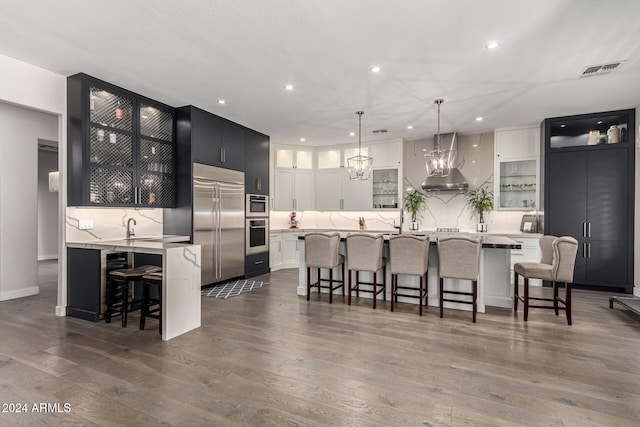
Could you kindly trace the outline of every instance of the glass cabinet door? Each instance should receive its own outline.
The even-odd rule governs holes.
[[[372,189],[373,200],[372,204],[374,209],[393,208],[397,208],[400,202],[399,197],[399,191],[398,168],[392,169],[383,169],[373,170]]]
[[[509,161],[504,161],[499,163],[499,209],[530,210],[537,209],[536,160]]]
[[[139,180],[137,184],[140,189],[138,204],[156,206],[173,206],[175,198],[174,171],[175,158],[173,142],[174,136],[173,113],[141,103],[139,112],[140,130],[140,135],[138,151],[139,161],[138,166]]]

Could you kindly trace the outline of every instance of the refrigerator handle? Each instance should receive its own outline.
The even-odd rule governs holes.
[[[222,213],[222,191],[219,185],[217,189],[218,193],[218,223],[218,234],[217,238],[218,252],[217,250],[218,260],[217,264],[218,266],[218,277],[222,277],[222,264],[221,243],[222,235],[221,231],[222,225],[221,227]]]

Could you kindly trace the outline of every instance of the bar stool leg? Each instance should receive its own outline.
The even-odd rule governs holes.
[[[526,276],[524,279],[524,319],[525,323],[528,319],[529,301],[529,280]]]
[[[383,266],[383,278],[382,282],[383,294],[383,300],[386,301],[386,266],[387,265]]]
[[[517,312],[518,307],[519,293],[519,286],[518,282],[519,280],[519,276],[517,272],[514,272],[514,312]]]
[[[356,281],[356,297],[359,298],[359,283],[360,285],[359,278],[359,272],[357,269],[355,273]]]
[[[567,321],[568,325],[572,325],[571,312],[571,288],[572,284],[570,283],[565,283],[565,287],[566,293],[565,302],[566,300],[565,308],[567,319]]]
[[[475,279],[472,283],[473,291],[472,289],[473,296],[472,294],[473,302],[473,323],[476,323],[477,305],[477,282]]]
[[[345,267],[343,262],[341,265],[341,273],[342,287],[341,285],[342,292],[342,296],[346,295],[345,294],[345,284],[346,286],[345,277]]]
[[[377,272],[374,272],[373,277],[373,291],[374,289],[373,296],[373,309],[376,309],[377,293]]]
[[[559,315],[558,298],[558,290],[559,286],[558,282],[554,281],[553,284],[553,304],[555,315],[557,316]]]
[[[351,305],[352,287],[352,277],[351,270],[348,270],[348,303],[349,307]]]
[[[129,281],[125,279],[123,284],[122,307],[122,326],[123,328],[127,326],[128,309],[129,299],[128,301],[129,291]]]
[[[396,300],[396,295],[397,275],[392,273],[391,278],[391,290],[390,307],[390,311],[393,312],[394,310],[394,300]]]
[[[319,268],[317,268],[317,285],[319,297],[317,298],[321,299],[321,269]]]
[[[311,286],[310,271],[310,267],[307,267],[307,287],[306,285],[307,291],[306,300],[309,301],[310,299]]]
[[[146,317],[148,313],[149,293],[149,284],[143,280],[143,288],[142,303],[140,321],[140,327],[139,325],[140,330],[144,330]]]
[[[106,319],[106,323],[110,323],[111,321],[112,316],[113,294],[113,285],[114,287],[113,279],[109,276],[107,283],[107,306]]]
[[[331,305],[332,303],[333,285],[333,268],[329,269],[329,301]]]
[[[419,315],[422,316],[423,314],[423,292],[424,294],[423,285],[423,276],[420,276],[420,286],[419,295]]]
[[[425,280],[425,287],[424,291],[425,299],[424,304],[425,308],[428,308],[428,272],[425,272],[424,276]]]
[[[444,303],[443,299],[444,279],[442,278],[440,278],[439,285],[439,289],[440,309],[440,318],[443,318],[443,303]]]

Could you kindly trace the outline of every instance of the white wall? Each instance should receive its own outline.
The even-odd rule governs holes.
[[[38,217],[37,240],[37,260],[58,259],[58,192],[49,192],[49,172],[58,171],[58,157],[57,153],[48,151],[38,150],[38,168],[37,201],[38,209],[37,213]]]
[[[46,139],[56,140],[60,142],[59,170],[61,171],[61,191],[59,195],[59,217],[64,217],[66,202],[66,177],[64,173],[66,165],[66,78],[62,76],[4,55],[0,55],[0,101],[32,109],[57,115],[57,134]],[[61,286],[62,283],[66,283],[66,257],[60,245],[59,250],[61,254],[59,265],[58,286],[58,300],[56,308],[56,314],[61,316],[65,315],[66,307],[66,286]],[[58,232],[61,237],[59,245],[64,243],[64,230],[60,221],[58,227]],[[3,246],[9,246],[7,239],[0,232],[0,252]],[[4,272],[0,272],[0,289],[4,284]],[[27,218],[17,218],[18,224],[24,224]],[[35,230],[35,219],[31,226]],[[34,259],[36,255],[35,249],[33,255]],[[0,253],[2,259],[4,254]]]
[[[53,140],[58,138],[58,118],[50,114],[38,112],[0,102],[0,300],[4,300],[37,294],[39,290],[37,284],[37,201],[38,155],[37,142],[39,138]]]

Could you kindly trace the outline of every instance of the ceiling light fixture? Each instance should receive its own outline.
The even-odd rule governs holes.
[[[223,99],[219,99],[218,98],[217,103],[222,105],[226,104],[226,101]]]
[[[371,168],[373,161],[372,157],[363,156],[361,150],[361,118],[364,113],[363,111],[357,111],[356,113],[359,118],[359,130],[358,155],[348,158],[347,160],[349,176],[351,180],[365,180],[369,179],[371,172]]]
[[[448,176],[453,160],[453,154],[452,150],[443,150],[441,147],[440,120],[440,107],[444,100],[442,99],[437,99],[433,102],[437,105],[438,111],[437,132],[435,149],[429,152],[425,153],[427,176],[439,176],[443,177]]]
[[[371,72],[373,73],[377,73],[381,71],[381,68],[378,66],[372,66],[370,69]]]
[[[499,48],[501,44],[497,41],[492,41],[488,43],[485,46],[486,49],[493,50]]]
[[[355,132],[351,132],[350,131],[349,136],[355,136]]]
[[[294,87],[292,86],[294,85],[288,84],[283,87],[288,91],[292,91]]]
[[[306,138],[300,138],[300,142],[306,142]]]
[[[479,122],[483,121],[483,117],[476,117],[475,121]]]
[[[413,125],[409,125],[408,124],[407,129],[412,129],[415,127]]]

